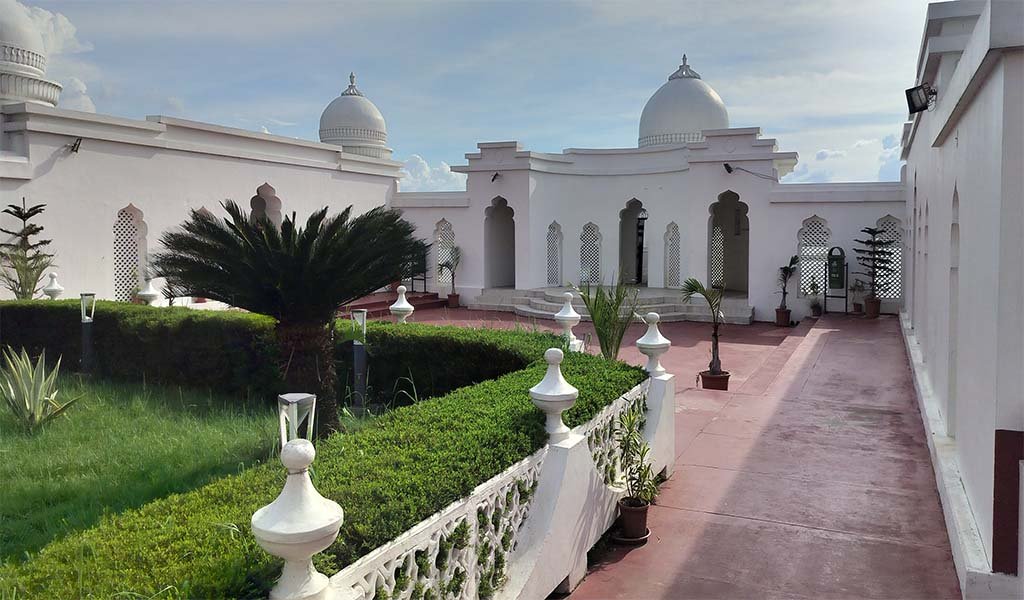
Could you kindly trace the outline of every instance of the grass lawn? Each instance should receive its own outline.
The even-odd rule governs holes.
[[[23,432],[5,404],[0,404],[0,562],[20,562],[50,541],[97,523],[105,513],[115,513],[173,493],[191,490],[224,475],[234,473],[276,455],[278,439],[276,412],[270,401],[260,406],[239,405],[228,398],[171,388],[85,380],[71,374],[62,378],[58,401],[82,397],[67,413],[32,435]]]

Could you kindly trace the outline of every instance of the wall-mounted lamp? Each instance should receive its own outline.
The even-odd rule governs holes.
[[[496,172],[492,175],[491,182],[497,181],[496,180],[501,177],[501,175],[499,172]]]
[[[83,139],[84,138],[78,137],[75,141],[68,145],[67,147],[70,153],[78,153],[82,143]]]
[[[742,167],[737,166],[733,166],[728,163],[723,163],[723,167],[728,174],[732,174],[736,171],[742,171],[760,178],[772,181],[776,181],[776,177],[769,175],[752,171]]]
[[[905,91],[909,114],[914,114],[928,109],[934,106],[937,96],[937,90],[931,86],[927,81],[920,85],[910,88]]]

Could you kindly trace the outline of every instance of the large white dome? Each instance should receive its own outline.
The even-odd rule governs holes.
[[[700,79],[700,75],[688,66],[685,54],[680,66],[648,101],[641,115],[638,140],[638,147],[703,141],[702,130],[728,128],[729,124],[728,113],[722,100],[715,90]]]
[[[321,116],[319,133],[321,142],[343,146],[344,151],[376,158],[391,158],[391,150],[386,147],[387,134],[385,121],[378,108],[355,87],[355,77],[353,72],[350,76],[350,84],[346,90],[326,107]]]
[[[24,9],[17,3],[13,3],[0,5],[4,9],[0,15],[0,105],[14,103],[29,102],[55,106],[61,89],[60,85],[43,79],[46,67],[46,54],[42,37]]]

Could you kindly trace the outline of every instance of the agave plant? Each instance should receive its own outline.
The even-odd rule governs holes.
[[[45,363],[45,352],[40,356],[34,365],[25,348],[18,353],[8,346],[4,350],[4,362],[0,378],[0,392],[16,418],[28,432],[34,432],[41,426],[63,413],[76,402],[77,397],[63,404],[56,403],[57,390],[56,383],[60,367],[59,357],[54,368],[48,372]]]
[[[277,226],[264,216],[249,216],[235,202],[228,201],[223,204],[229,218],[219,219],[205,211],[192,211],[188,220],[179,228],[161,235],[163,250],[154,256],[154,271],[182,295],[203,297],[277,318],[276,335],[282,358],[282,372],[288,389],[318,394],[316,428],[319,436],[338,429],[336,386],[337,378],[333,357],[333,331],[329,326],[337,307],[366,295],[409,274],[413,264],[424,254],[428,245],[414,237],[414,227],[402,219],[398,211],[379,207],[353,218],[351,206],[334,216],[327,216],[327,207],[313,213],[301,227],[294,213]]]
[[[616,359],[625,333],[633,319],[637,301],[637,292],[620,281],[612,288],[606,289],[599,286],[591,287],[588,282],[582,289],[573,287],[580,295],[592,320],[601,350],[602,356],[610,360]]]
[[[682,288],[684,301],[689,302],[696,296],[702,297],[706,302],[711,312],[712,334],[712,356],[709,366],[709,374],[714,375],[719,375],[723,373],[719,353],[719,329],[724,319],[721,307],[724,294],[723,290],[715,288],[707,289],[698,279],[690,277],[685,281]]]

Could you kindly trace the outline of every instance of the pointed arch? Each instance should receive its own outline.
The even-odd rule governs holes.
[[[601,255],[602,237],[598,226],[591,221],[583,226],[580,238],[580,284],[600,284],[602,280],[601,275]]]
[[[560,286],[564,285],[562,269],[562,258],[563,236],[560,224],[556,221],[552,221],[548,228],[546,240],[547,254],[547,284],[551,286]]]
[[[516,287],[516,277],[515,212],[506,199],[496,195],[484,212],[485,270],[485,287],[491,288],[506,287]]]
[[[727,190],[718,195],[717,200],[709,205],[708,234],[707,240],[708,248],[708,279],[713,287],[747,293],[749,281],[749,235],[750,227],[748,214],[749,208],[735,191]]]
[[[648,213],[641,201],[634,197],[626,202],[625,206],[619,213],[619,274],[624,282],[640,285],[645,285],[647,281],[647,244],[645,238],[646,223],[648,219]]]
[[[887,248],[891,253],[890,262],[891,272],[879,274],[879,282],[878,297],[884,299],[898,299],[902,297],[902,267],[903,247],[902,224],[901,220],[891,214],[879,219],[876,223],[877,228],[883,230],[880,240],[893,242]]]
[[[452,274],[450,270],[446,269],[441,270],[441,265],[451,260],[453,251],[456,245],[456,240],[453,227],[444,217],[436,223],[434,231],[434,243],[436,250],[436,260],[435,265],[436,280],[439,285],[450,285],[452,281]]]
[[[131,203],[118,211],[113,228],[113,268],[115,299],[124,302],[131,302],[142,287],[147,274],[148,259],[147,254],[147,226],[143,218],[143,212]]]
[[[820,294],[825,288],[827,275],[827,257],[831,242],[831,233],[826,220],[815,214],[803,221],[798,234],[798,248],[800,276],[800,292],[804,294],[810,294],[815,283]]]
[[[280,227],[282,222],[282,201],[276,194],[276,189],[266,182],[257,188],[256,195],[252,197],[250,201],[251,215],[253,218],[264,217],[268,218],[276,227]]]
[[[664,263],[665,267],[664,282],[665,287],[672,288],[681,286],[681,258],[680,245],[681,247],[679,228],[677,224],[673,221],[668,224],[664,237]]]

